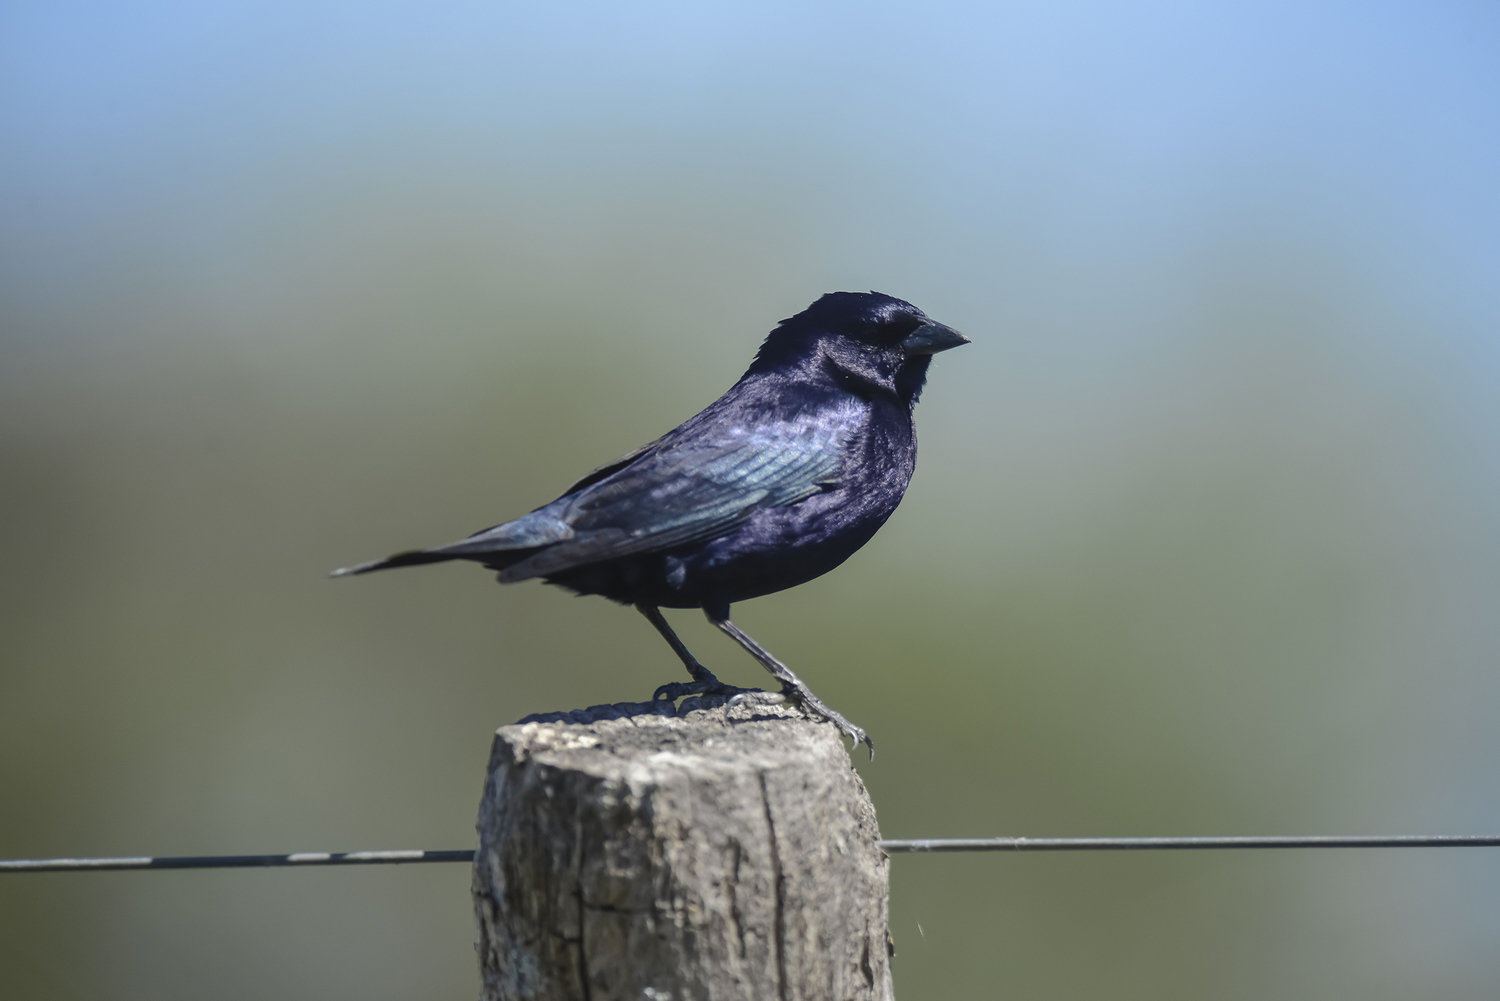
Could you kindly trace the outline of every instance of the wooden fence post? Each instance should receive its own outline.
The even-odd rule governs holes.
[[[479,819],[474,889],[483,1001],[602,1001],[619,998],[658,1001],[848,1001],[892,998],[888,942],[888,859],[879,848],[874,808],[835,729],[782,707],[699,710],[681,716],[641,715],[585,723],[533,722],[504,727],[495,736]]]

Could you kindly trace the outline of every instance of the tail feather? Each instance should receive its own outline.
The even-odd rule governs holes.
[[[386,558],[362,563],[334,570],[330,573],[330,577],[338,577],[361,574],[391,568],[425,564],[452,560],[462,557],[452,554],[426,550],[414,550],[394,554]]]
[[[361,574],[385,569],[463,559],[479,562],[494,569],[501,569],[524,558],[536,550],[572,537],[574,531],[568,524],[546,510],[542,509],[516,520],[481,531],[463,540],[429,549],[404,551],[385,558],[334,570],[330,576],[337,577]]]

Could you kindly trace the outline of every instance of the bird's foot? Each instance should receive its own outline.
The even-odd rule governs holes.
[[[691,681],[670,683],[659,686],[653,694],[653,701],[675,701],[685,696],[722,697],[725,708],[753,705],[781,705],[791,700],[805,710],[833,724],[841,734],[851,740],[853,749],[864,743],[872,760],[874,752],[873,741],[864,729],[852,723],[825,704],[803,685],[786,684],[780,691],[773,692],[752,688],[743,688],[723,683],[706,669],[700,669],[702,674]]]
[[[675,682],[658,686],[653,695],[653,701],[664,700],[673,702],[685,696],[723,696],[726,701],[760,691],[725,684],[704,669],[703,676],[687,682]]]
[[[870,760],[873,760],[874,750],[873,740],[864,729],[852,723],[843,716],[830,708],[803,685],[786,684],[780,694],[785,698],[797,703],[814,714],[822,717],[836,727],[841,734],[851,740],[851,750],[856,749],[861,742],[867,746]]]

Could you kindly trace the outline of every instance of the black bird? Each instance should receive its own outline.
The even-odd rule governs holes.
[[[745,691],[724,685],[687,650],[658,609],[698,607],[780,681],[784,694],[824,717],[855,742],[874,746],[864,731],[822,703],[792,672],[728,619],[730,604],[801,584],[838,566],[870,538],[898,506],[913,473],[916,453],[913,413],[932,355],[969,341],[906,301],[879,293],[828,293],[769,333],[746,373],[720,398],[667,434],[584,477],[553,501],[524,516],[447,545],[412,551],[334,571],[335,576],[459,559],[495,569],[502,584],[536,577],[583,594],[597,594],[637,608],[658,630],[685,666],[693,681],[662,685],[656,698]]]

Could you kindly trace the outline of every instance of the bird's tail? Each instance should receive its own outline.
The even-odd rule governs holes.
[[[463,558],[459,555],[437,551],[423,550],[414,550],[397,553],[382,559],[362,563],[334,570],[330,573],[330,577],[338,577],[361,574],[391,568],[440,562]]]
[[[330,576],[337,577],[361,574],[391,568],[426,564],[460,559],[478,562],[493,569],[499,570],[521,560],[537,550],[572,537],[572,528],[546,510],[541,509],[519,519],[484,530],[457,542],[429,549],[404,551],[382,559],[358,564],[333,571]]]

